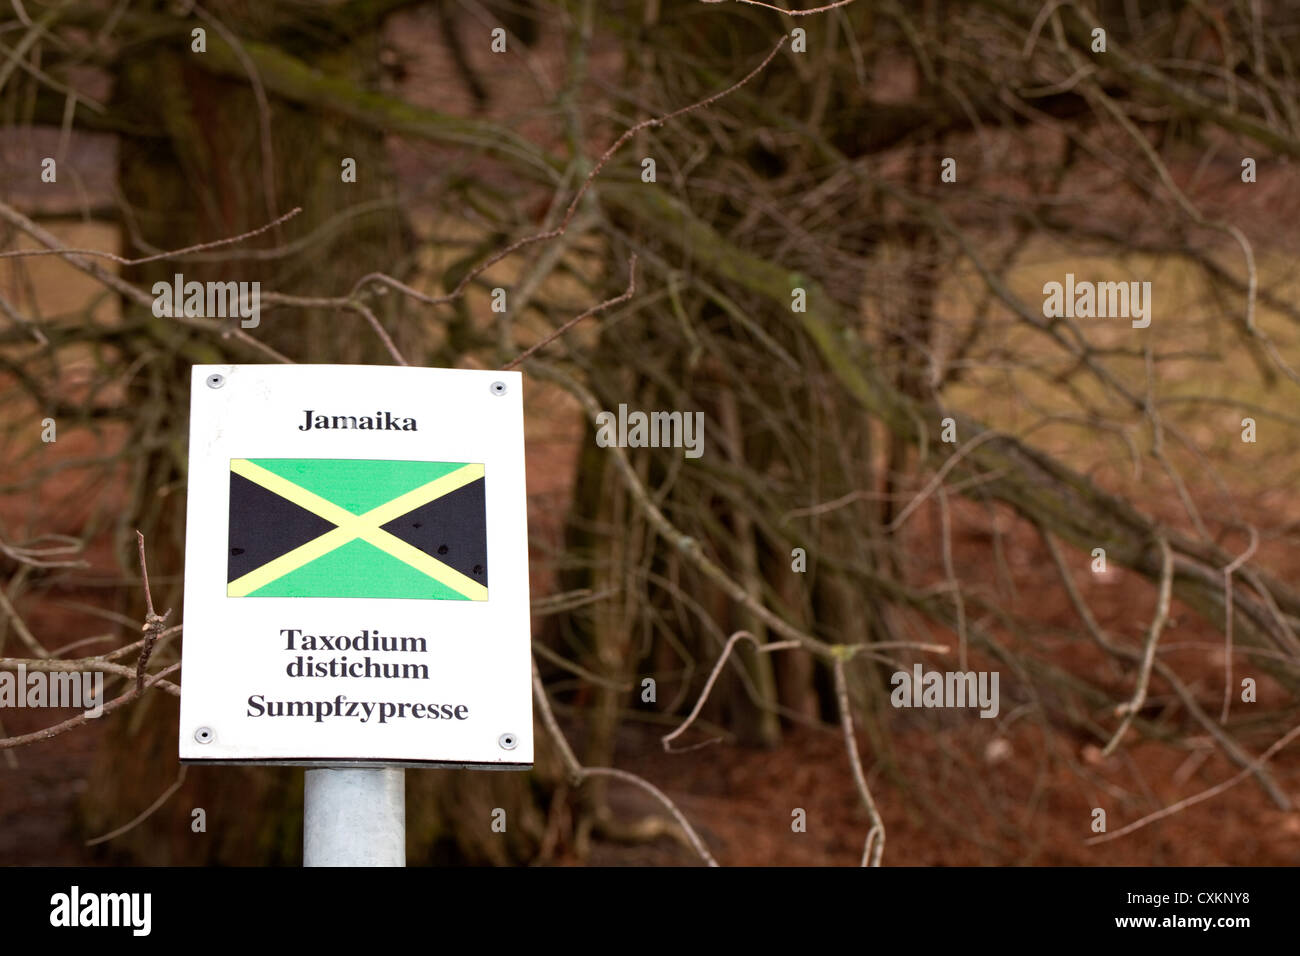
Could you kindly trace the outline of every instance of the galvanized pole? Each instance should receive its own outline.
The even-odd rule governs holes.
[[[404,770],[399,768],[377,769],[310,769],[306,771],[304,813],[304,867],[405,867],[405,815]]]

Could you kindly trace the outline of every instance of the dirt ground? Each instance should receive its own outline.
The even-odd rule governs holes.
[[[1057,724],[1044,728],[1024,706],[1024,686],[1004,683],[1002,713],[992,721],[967,713],[937,723],[912,710],[892,722],[896,774],[870,756],[864,733],[858,734],[869,783],[887,828],[886,865],[982,865],[1283,866],[1300,864],[1300,809],[1280,810],[1253,777],[1124,836],[1089,847],[1095,808],[1105,809],[1110,833],[1181,800],[1196,796],[1239,775],[1242,769],[1225,758],[1206,734],[1193,731],[1178,744],[1127,737],[1127,744],[1103,759],[1096,736]],[[868,820],[858,797],[839,727],[789,729],[779,749],[767,751],[720,743],[682,754],[664,754],[658,729],[629,723],[621,739],[618,765],[659,784],[697,826],[723,865],[857,865],[861,858]],[[1222,636],[1177,604],[1160,654],[1193,690],[1202,709],[1216,716],[1223,688]],[[1075,627],[1074,613],[1049,561],[1035,560],[1032,534],[1012,534],[1008,552],[1016,590],[1050,626]],[[1137,646],[1149,611],[1132,605],[1132,596],[1153,590],[1114,571],[1106,576],[1078,573],[1075,578],[1103,628]],[[1094,680],[1122,699],[1133,675],[1115,670],[1093,647],[1043,634],[1034,637],[1067,672]],[[1279,714],[1272,731],[1236,731],[1252,754],[1259,755],[1295,720],[1286,718],[1288,693],[1238,659],[1236,677],[1254,675],[1260,683],[1258,704],[1234,703],[1233,720],[1261,716],[1251,706]],[[694,854],[663,841],[652,847],[599,846],[589,862],[612,865],[695,863]],[[1300,808],[1300,754],[1292,744],[1267,764],[1279,790]],[[1156,681],[1148,704],[1158,722],[1188,720],[1178,699]],[[628,817],[655,810],[652,799],[629,786],[611,788],[612,804]],[[794,832],[791,815],[797,807],[806,810],[806,832]],[[708,734],[691,732],[678,746],[708,740]],[[1094,716],[1108,730],[1114,727],[1113,714]]]

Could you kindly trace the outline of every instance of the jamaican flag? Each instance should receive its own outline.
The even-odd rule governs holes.
[[[324,597],[487,600],[487,569],[484,465],[475,463],[334,459],[231,459],[230,466],[228,597]]]

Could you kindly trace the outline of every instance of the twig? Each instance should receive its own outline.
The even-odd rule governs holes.
[[[1233,691],[1233,665],[1232,661],[1233,643],[1234,593],[1232,574],[1251,559],[1256,551],[1259,543],[1258,533],[1254,526],[1249,526],[1250,541],[1247,550],[1223,568],[1225,611],[1225,676],[1224,695],[1220,723],[1226,725],[1228,719]]]
[[[0,258],[12,258],[53,255],[62,256],[70,255],[89,256],[107,259],[123,266],[134,266],[177,257],[193,252],[209,250],[240,242],[266,232],[274,228],[302,212],[302,207],[295,208],[260,227],[235,236],[134,259],[129,259],[116,254],[99,250],[61,247],[31,250],[19,250],[0,252]]]
[[[579,785],[591,776],[610,776],[638,786],[650,793],[670,812],[694,849],[709,866],[714,867],[719,865],[689,822],[672,801],[658,788],[634,774],[613,768],[586,768],[578,761],[556,721],[534,660],[532,666],[532,674],[534,694],[543,722],[555,742],[562,761],[574,785]]]
[[[46,556],[52,556],[60,554],[77,553],[82,550],[82,541],[63,535],[50,534],[39,537],[32,544],[25,546],[10,545],[0,539],[0,552],[19,563],[41,568],[86,567],[88,563],[83,560],[71,561],[52,561],[42,560]],[[37,549],[35,543],[47,539],[62,539],[65,543]]]
[[[1259,768],[1273,756],[1300,735],[1299,724],[1271,746],[1254,762],[1229,779],[1196,795],[1186,798],[1142,818],[1114,832],[1094,837],[1084,841],[1084,845],[1090,846],[1110,841],[1126,835],[1151,823],[1175,814],[1186,808],[1212,798],[1236,785],[1248,775]]]
[[[621,684],[597,675],[564,657],[540,643],[533,643],[533,650],[557,666],[593,684],[624,693],[631,691],[634,687],[632,683]]]
[[[88,658],[69,660],[41,659],[29,659],[0,657],[0,670],[12,671],[21,666],[29,673],[101,673],[112,674],[128,679],[136,676],[137,669],[102,659]],[[158,681],[156,686],[178,698],[180,694],[179,686],[169,681]]]
[[[54,737],[83,725],[90,719],[84,713],[64,722],[24,735],[0,739],[0,750],[9,749]],[[104,705],[101,715],[110,713],[140,696],[143,691],[133,688]],[[144,686],[147,690],[167,675],[179,670],[182,665],[178,662],[148,677]]]
[[[527,349],[509,363],[503,366],[503,370],[510,370],[550,343],[564,334],[584,319],[630,299],[634,295],[636,287],[635,272],[637,258],[634,253],[629,260],[629,283],[625,292],[618,296],[596,305],[570,320],[537,343]]]
[[[1124,717],[1110,741],[1102,751],[1104,757],[1114,752],[1135,716],[1145,701],[1150,675],[1155,657],[1155,649],[1168,618],[1171,597],[1174,562],[1167,540],[1161,535],[1158,540],[1162,556],[1162,571],[1155,614],[1148,630],[1136,688],[1132,700],[1117,709]]]
[[[723,738],[714,738],[688,748],[673,750],[670,742],[683,733],[696,719],[703,707],[713,687],[735,644],[742,639],[746,639],[755,644],[757,653],[769,653],[773,651],[798,648],[802,646],[797,640],[763,644],[749,632],[741,630],[734,633],[730,636],[712,670],[694,707],[686,719],[677,729],[661,738],[664,751],[671,753],[683,753],[717,742]]]
[[[85,841],[84,845],[88,847],[110,840],[127,832],[141,823],[159,809],[183,784],[188,770],[187,765],[182,765],[176,779],[170,787],[161,795],[145,810],[126,824],[114,830],[95,838]]]
[[[165,622],[172,612],[171,607],[161,616],[155,613],[148,576],[143,535],[136,530],[146,601],[146,621],[142,628],[144,634],[142,650],[136,666],[136,693],[142,692],[144,687],[145,670],[159,635],[163,632]]]
[[[884,824],[868,786],[862,767],[855,734],[844,672],[844,662],[849,655],[837,655],[833,660],[836,693],[842,728],[856,786],[871,819],[871,827],[865,842],[861,866],[880,867],[886,836]]]
[[[37,657],[44,658],[50,657],[50,653],[45,649],[30,631],[11,603],[3,587],[0,587],[0,606],[14,623],[15,629],[20,639]]]
[[[581,588],[532,600],[530,610],[534,616],[540,616],[566,612],[603,600],[618,593],[620,588],[614,587],[595,592],[588,588]]]
[[[884,531],[892,534],[902,525],[915,509],[929,497],[942,482],[945,475],[967,455],[984,442],[1003,436],[999,431],[989,429],[977,435],[955,450],[944,462],[926,485],[899,513]]]

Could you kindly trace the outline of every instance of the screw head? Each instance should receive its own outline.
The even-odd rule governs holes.
[[[501,381],[495,381],[490,387],[491,392],[498,397],[505,395],[507,391],[507,387],[505,383]]]
[[[508,732],[502,734],[499,738],[498,743],[501,748],[507,750],[511,750],[515,749],[518,743],[518,738],[513,734]]]
[[[197,729],[194,734],[196,741],[202,744],[210,744],[215,738],[215,733],[209,728],[205,726]]]
[[[208,376],[206,380],[206,383],[209,388],[217,389],[222,387],[225,383],[225,377],[219,373],[215,373]]]

